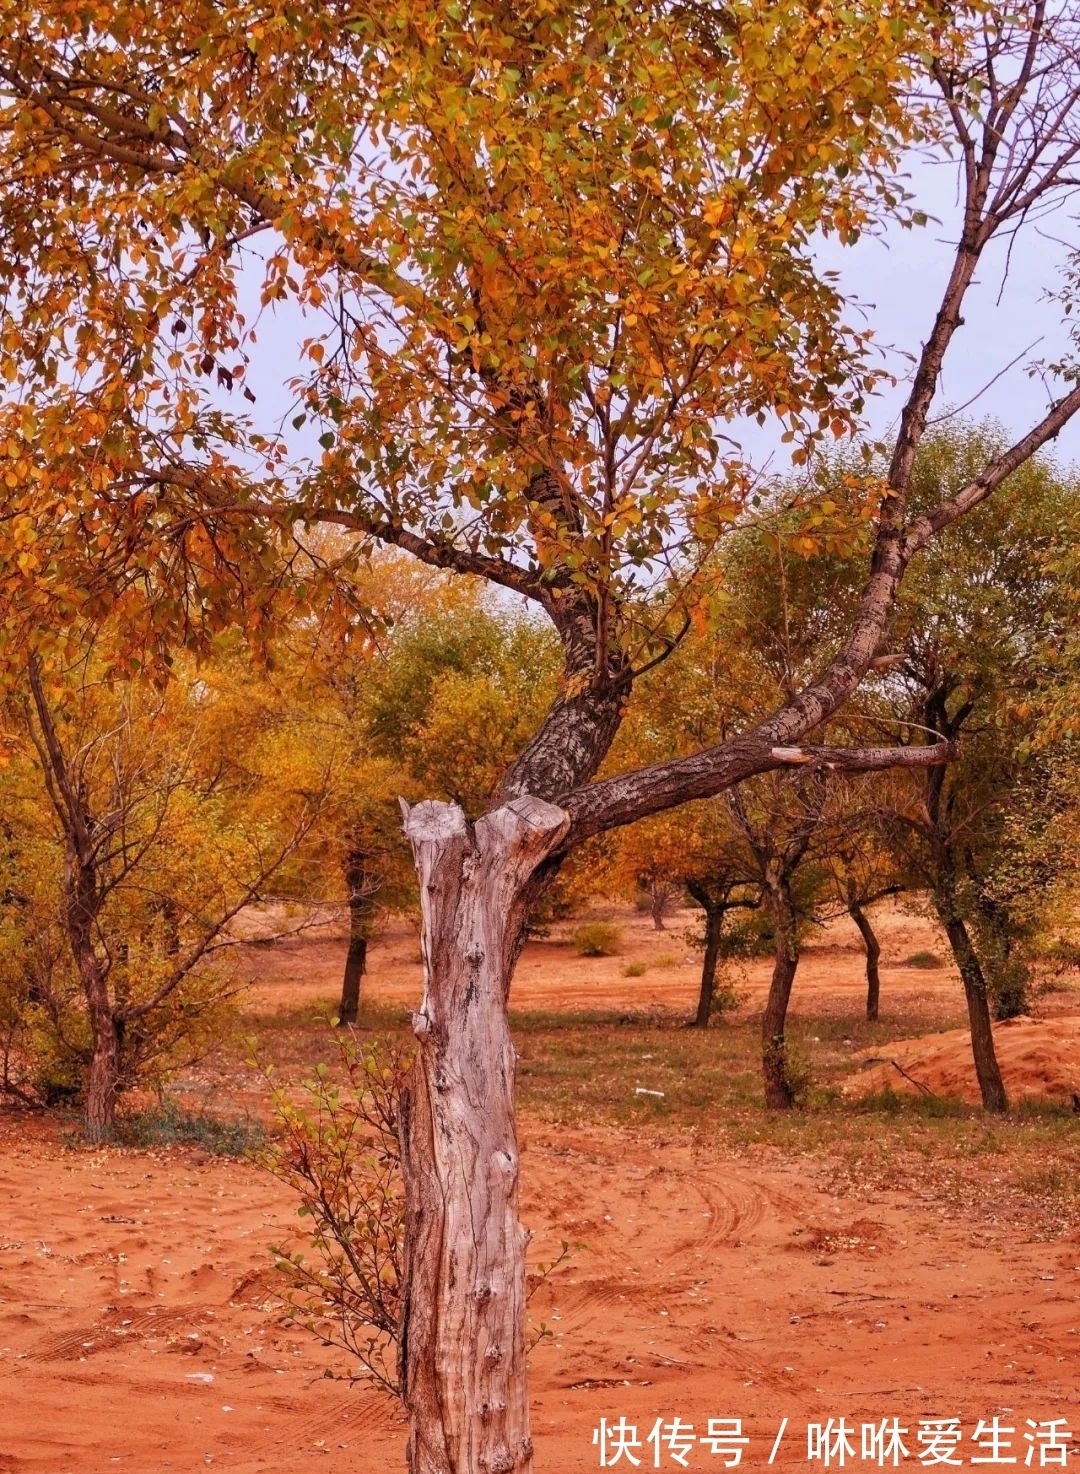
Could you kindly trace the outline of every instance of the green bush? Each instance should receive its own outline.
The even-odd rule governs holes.
[[[620,949],[620,933],[618,928],[608,923],[595,922],[584,924],[575,930],[572,938],[575,949],[579,956],[588,957],[602,957],[616,955]]]
[[[626,977],[641,977],[647,972],[647,964],[639,961],[626,964],[623,969],[623,975]]]
[[[904,960],[902,965],[913,968],[928,970],[942,968],[945,964],[941,958],[932,952],[925,950],[921,950],[912,954]]]
[[[744,1004],[746,1000],[745,994],[736,986],[732,978],[726,974],[717,977],[710,1006],[710,1018],[722,1019],[725,1014],[737,1012]]]

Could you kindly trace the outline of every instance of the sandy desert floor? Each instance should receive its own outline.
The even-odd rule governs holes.
[[[749,1441],[742,1466],[764,1469],[784,1418],[776,1465],[808,1465],[807,1427],[843,1417],[854,1430],[854,1465],[861,1468],[860,1425],[898,1418],[913,1465],[921,1467],[920,1420],[960,1419],[962,1464],[987,1453],[972,1440],[979,1420],[1015,1430],[998,1452],[1025,1465],[1027,1424],[1062,1419],[1064,1459],[1080,1470],[1080,1221],[1064,1210],[1050,1227],[988,1151],[953,1193],[941,1172],[909,1170],[898,1187],[872,1168],[839,1170],[836,1153],[734,1143],[711,1127],[646,1118],[621,1124],[548,1119],[536,1109],[522,1121],[523,1218],[533,1231],[532,1262],[551,1263],[564,1239],[576,1247],[533,1297],[531,1315],[551,1331],[530,1356],[537,1471],[566,1474],[600,1467],[594,1429],[624,1419],[638,1430],[640,1468],[680,1468],[669,1446],[646,1441],[658,1418],[705,1433],[709,1418],[740,1418]],[[287,1190],[254,1166],[188,1148],[94,1150],[66,1145],[55,1122],[23,1114],[0,1117],[0,1474],[151,1474],[219,1468],[236,1474],[403,1470],[403,1426],[387,1398],[329,1374],[348,1372],[343,1356],[284,1323],[267,1245],[296,1241],[300,1225]],[[623,921],[627,942],[619,958],[585,960],[553,942],[528,947],[515,984],[516,1008],[574,1012],[631,1007],[673,1020],[692,1011],[697,965],[682,937],[687,916],[657,936],[640,920]],[[326,1007],[341,967],[341,940],[312,934],[252,952],[251,1017],[271,1022],[283,1009]],[[958,1023],[958,982],[949,968],[918,971],[900,963],[918,950],[944,950],[927,922],[889,910],[882,915],[884,1007]],[[839,923],[808,953],[796,985],[797,1005],[857,1016],[863,981],[854,937]],[[372,950],[369,998],[399,1010],[419,996],[415,940],[398,928]],[[905,1043],[903,1059],[936,1090],[962,1057],[944,1034]],[[1076,993],[1049,996],[1042,1027],[1080,1067]],[[722,1469],[725,1459],[697,1441],[685,1452],[687,1469]],[[217,1103],[243,1069],[233,1058],[207,1089]],[[767,969],[760,965],[746,979],[746,1013],[759,1004]],[[631,959],[649,962],[643,977],[622,975]],[[886,1141],[887,1113],[866,1127]]]

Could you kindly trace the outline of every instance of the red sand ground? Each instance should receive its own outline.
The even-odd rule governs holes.
[[[703,1433],[708,1417],[741,1417],[751,1441],[743,1468],[763,1469],[782,1418],[790,1420],[776,1462],[787,1467],[806,1464],[806,1425],[844,1416],[854,1426],[898,1417],[914,1455],[919,1418],[961,1417],[966,1468],[976,1420],[1000,1417],[1023,1466],[1025,1419],[1070,1421],[1069,1465],[1080,1469],[1080,1233],[1048,1242],[934,1196],[829,1187],[820,1161],[730,1159],[714,1141],[610,1128],[572,1129],[523,1123],[523,1217],[535,1233],[530,1257],[548,1264],[564,1238],[585,1245],[540,1288],[530,1308],[554,1333],[531,1356],[537,1471],[566,1474],[600,1467],[591,1435],[602,1417],[637,1425],[642,1469],[655,1467],[646,1436],[657,1418],[687,1420]],[[254,1168],[188,1151],[64,1150],[47,1126],[7,1117],[0,1134],[0,1370],[3,1380],[0,1474],[183,1474],[211,1467],[240,1474],[402,1470],[403,1432],[392,1405],[371,1391],[322,1376],[344,1361],[277,1321],[266,1247],[296,1231],[295,1208],[284,1189]],[[528,949],[515,991],[519,1006],[588,1007],[623,998],[690,1009],[696,980],[684,946],[639,927],[622,958],[589,963],[551,947]],[[273,949],[275,981],[257,989],[262,1009],[326,997],[336,979],[341,943],[309,942]],[[806,959],[799,996],[861,992],[858,951],[839,932],[837,945]],[[416,997],[417,972],[410,944],[396,936],[372,958],[373,994],[393,1000]],[[926,924],[893,914],[883,929],[892,958],[936,944]],[[953,975],[886,968],[883,986],[924,987],[953,998]],[[637,980],[621,976],[628,955],[677,956]],[[724,1461],[698,1444],[685,1467],[718,1470]],[[658,1467],[679,1469],[665,1448]]]

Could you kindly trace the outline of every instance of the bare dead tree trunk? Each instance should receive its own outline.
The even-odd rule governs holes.
[[[935,908],[948,937],[964,987],[967,1006],[973,1056],[984,1109],[996,1113],[1005,1113],[1008,1109],[1008,1100],[996,1055],[992,1029],[987,983],[975,949],[964,921],[957,910],[951,890],[946,886],[934,888],[933,897]]]
[[[406,1194],[406,1266],[399,1355],[402,1386],[410,1417],[408,1455],[410,1474],[531,1474],[532,1453],[525,1366],[525,1249],[528,1237],[518,1219],[518,1153],[514,1115],[515,1056],[507,1020],[508,988],[535,894],[534,876],[566,832],[569,818],[556,806],[522,795],[471,824],[457,805],[428,801],[406,812],[406,829],[420,877],[425,993],[414,1022],[418,1056],[402,1104],[401,1132]]]
[[[791,1109],[795,1103],[795,1092],[789,1074],[785,1031],[787,1014],[793,983],[799,960],[797,921],[788,876],[775,874],[769,878],[767,895],[775,929],[775,962],[762,1027],[762,1056],[765,1103],[771,1109]]]
[[[880,984],[879,964],[881,947],[867,915],[853,892],[853,888],[849,887],[846,900],[847,909],[863,940],[866,956],[865,968],[867,985],[866,1002],[866,1017],[868,1021],[876,1021],[879,1016]]]

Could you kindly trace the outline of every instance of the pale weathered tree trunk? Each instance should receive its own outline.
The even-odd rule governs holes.
[[[565,834],[569,818],[559,807],[522,795],[470,824],[459,806],[428,801],[406,812],[406,827],[420,879],[425,992],[413,1023],[418,1043],[417,1060],[402,1102],[401,1128],[406,1194],[406,1275],[399,1355],[403,1393],[411,1418],[408,1451],[410,1474],[528,1474],[533,1465],[525,1368],[525,1232],[518,1219],[518,1153],[514,1115],[515,1056],[507,1019],[508,988],[536,890],[535,874]]]
[[[799,960],[797,921],[788,876],[781,874],[769,877],[767,892],[775,929],[775,950],[774,967],[762,1025],[762,1058],[765,1101],[770,1109],[791,1109],[795,1103],[795,1093],[788,1066],[786,1035],[786,1019],[793,983]]]

